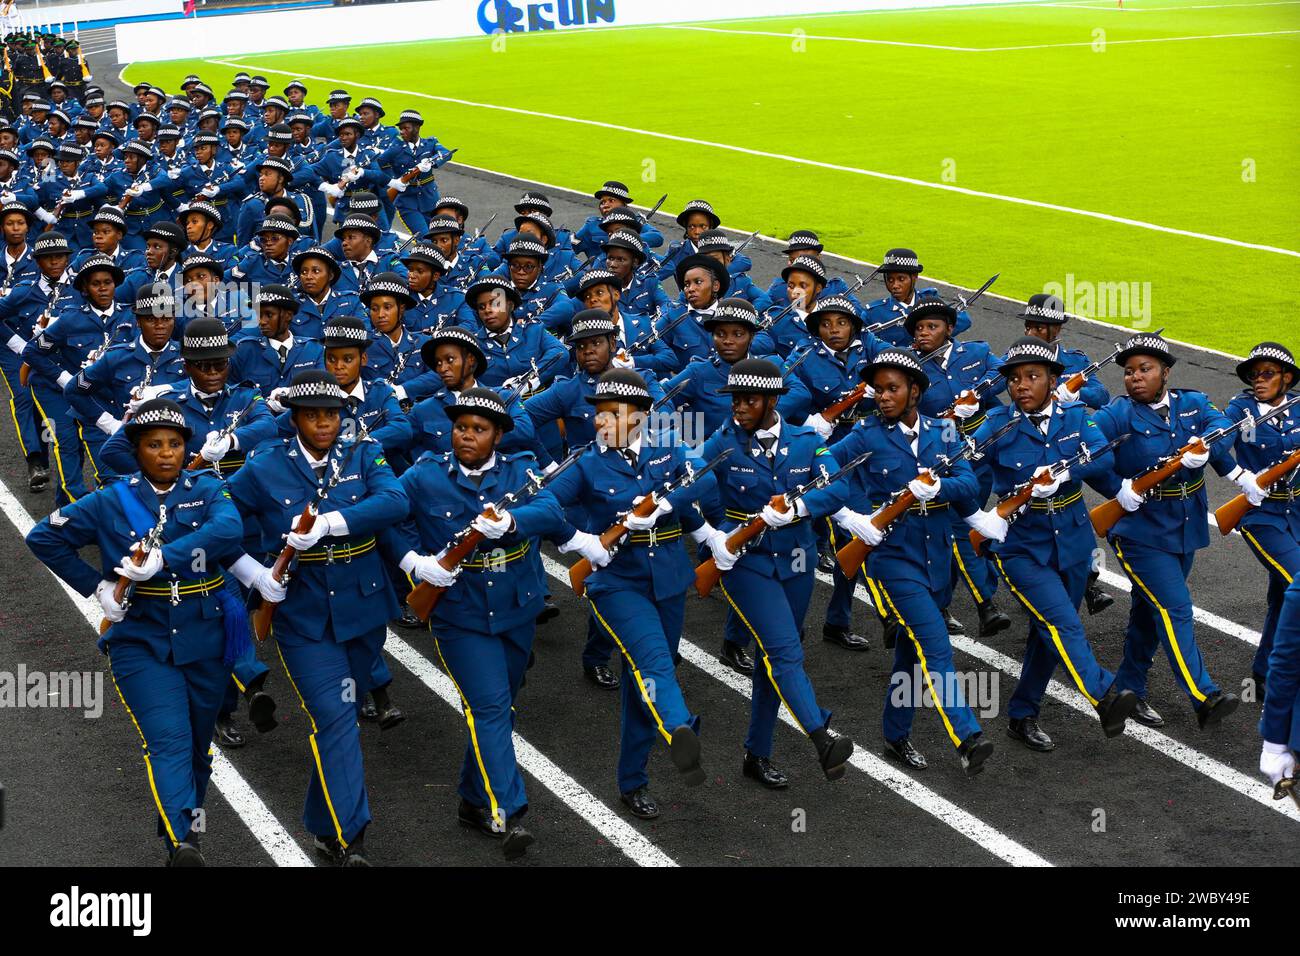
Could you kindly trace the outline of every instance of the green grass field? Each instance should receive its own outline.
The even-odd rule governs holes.
[[[830,251],[875,262],[892,244],[915,247],[934,277],[971,286],[1000,270],[996,291],[1022,299],[1052,283],[1136,283],[1149,290],[1150,322],[1176,338],[1240,354],[1261,338],[1281,338],[1298,347],[1293,300],[1300,278],[1300,75],[1300,2],[1137,0],[1139,7],[1081,1],[1068,6],[1013,6],[734,21],[683,28],[652,27],[507,35],[503,46],[485,38],[132,65],[123,76],[175,88],[185,73],[198,72],[217,89],[238,68],[266,74],[273,84],[303,76],[318,103],[333,84],[383,99],[391,118],[406,105],[422,110],[429,130],[471,165],[586,192],[608,177],[626,180],[645,204],[667,191],[670,211],[696,196],[709,199],[729,226],[781,236],[798,227],[817,229]],[[1143,310],[1130,303],[1128,316],[1101,315],[1094,302],[1093,315],[1123,324],[1140,324]],[[1043,203],[1136,222],[1118,222],[1051,208]]]

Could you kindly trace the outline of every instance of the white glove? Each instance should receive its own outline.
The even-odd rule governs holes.
[[[1058,386],[1055,392],[1056,399],[1063,402],[1073,402],[1078,401],[1078,392],[1070,390],[1067,382],[1061,382]]]
[[[1121,488],[1115,498],[1126,512],[1135,512],[1144,502],[1144,497],[1133,490],[1132,479],[1125,478],[1122,482]]]
[[[131,187],[136,195],[141,195],[152,190],[152,186],[150,182],[146,181],[143,181]]]
[[[271,390],[266,399],[266,403],[269,409],[276,414],[280,414],[285,410],[280,401],[290,390],[286,387],[278,387]]]
[[[308,550],[316,545],[322,538],[341,533],[346,534],[346,523],[339,513],[335,511],[317,515],[311,529],[302,533],[295,531],[292,525],[286,537],[287,545],[300,552]],[[293,524],[297,525],[297,518]]]
[[[123,426],[122,420],[118,419],[108,412],[103,412],[96,421],[96,426],[107,435],[112,435]]]
[[[965,403],[961,400],[968,397],[974,397],[974,393],[969,390],[964,390],[958,395],[958,399],[954,404],[954,413],[957,418],[963,420],[970,418],[979,411],[979,401],[969,404]]]
[[[344,191],[341,187],[330,183],[323,183],[318,187],[319,191],[328,196],[337,199],[342,198]]]
[[[941,486],[941,478],[932,475],[928,469],[923,469],[919,475],[908,484],[908,488],[918,501],[927,502],[934,499],[939,494]],[[933,480],[933,484],[928,484],[920,479],[923,474]]]
[[[624,526],[630,531],[638,532],[647,530],[654,526],[662,516],[666,515],[672,511],[672,506],[666,497],[659,499],[654,510],[647,517],[639,517],[630,512],[623,521]],[[644,500],[645,496],[638,496],[633,502],[633,509]]]
[[[415,555],[408,572],[418,580],[436,587],[449,588],[455,583],[461,573],[461,569],[459,565],[449,571],[441,565],[440,560],[445,551],[436,556]]]
[[[1044,499],[1054,497],[1061,485],[1069,481],[1069,473],[1068,469],[1053,479],[1051,483],[1046,485],[1034,484],[1030,495],[1035,498]],[[1036,479],[1048,471],[1048,466],[1042,466],[1035,471],[1034,478]]]
[[[967,524],[986,538],[1000,542],[1005,540],[1009,527],[1008,522],[993,510],[980,510],[964,519]]]
[[[6,204],[15,201],[16,198],[14,193],[10,190],[7,189],[0,192],[0,204]]]
[[[173,388],[172,384],[149,385],[141,388],[128,402],[128,410],[133,414],[138,410],[139,406],[146,402],[171,392]]]
[[[1268,492],[1258,484],[1258,478],[1257,474],[1243,468],[1234,480],[1247,498],[1252,507],[1258,507],[1267,497]]]
[[[136,199],[141,193],[141,192],[138,186],[133,185],[133,186],[127,188],[124,192],[124,196],[128,199]]]
[[[709,526],[704,542],[707,546],[716,565],[720,571],[730,570],[738,562],[740,555],[730,551],[726,544],[729,535],[727,533]]]
[[[201,457],[209,462],[215,463],[220,461],[229,454],[233,443],[233,435],[222,435],[220,431],[214,430],[208,432],[204,444],[200,450]]]
[[[814,412],[805,420],[804,425],[813,429],[822,439],[829,438],[833,431],[835,426],[833,421],[829,421],[819,412]]]
[[[96,585],[95,594],[101,605],[105,618],[113,623],[120,622],[125,616],[126,610],[113,599],[116,583],[105,580]]]
[[[85,191],[81,189],[75,189],[70,191],[66,194],[68,202],[78,202],[83,200],[87,197]]]
[[[417,170],[422,174],[427,174],[433,169],[433,160],[430,156],[420,159],[416,165]]]
[[[398,177],[388,180],[388,187],[395,190],[400,193],[405,192],[409,184],[404,182]]]
[[[871,520],[871,516],[865,515],[847,508],[842,508],[834,517],[835,521],[848,532],[873,548],[877,546],[884,540],[884,532],[877,528]]]
[[[253,579],[251,586],[256,589],[265,602],[275,604],[281,603],[287,598],[287,587],[274,576],[271,568],[262,567]]]
[[[408,397],[406,391],[401,385],[392,385],[394,396],[399,402],[407,401]]]
[[[145,554],[143,563],[137,566],[134,562],[131,555],[124,556],[114,571],[124,577],[137,582],[149,580],[162,570],[164,563],[163,556],[160,548],[153,548]]]
[[[219,187],[212,184],[207,184],[199,191],[199,195],[205,198],[212,198],[218,195]]]
[[[168,177],[173,181],[179,179],[181,175],[181,169],[178,167],[172,167],[167,170]]]
[[[496,540],[509,533],[514,523],[513,517],[508,513],[503,513],[501,517],[493,520],[480,513],[471,523],[471,528],[481,533],[490,540]]]
[[[1202,468],[1209,462],[1209,451],[1204,452],[1186,452],[1181,456],[1180,463],[1183,468],[1195,470]]]
[[[35,211],[35,214],[39,220],[52,225],[58,221],[53,213],[43,208],[38,207]]]
[[[70,372],[64,371],[59,373],[56,380],[59,387],[62,388],[66,387],[67,383],[71,381],[73,377]]]
[[[612,559],[612,555],[601,543],[599,537],[593,534],[577,530],[570,539],[559,546],[558,550],[562,553],[578,552],[581,556],[590,562],[593,568],[605,567]]]
[[[1297,765],[1295,755],[1286,744],[1276,744],[1264,741],[1260,758],[1260,771],[1267,776],[1271,783],[1275,785],[1282,779],[1295,776]]]
[[[624,368],[629,369],[634,368],[634,362],[631,357],[627,356],[620,350],[611,359],[610,366],[616,368]]]
[[[11,335],[6,344],[8,348],[16,354],[21,354],[25,347],[26,341],[16,334]]]
[[[795,507],[789,507],[783,512],[777,510],[769,503],[765,505],[760,513],[760,517],[769,528],[779,528],[791,524],[797,516]]]

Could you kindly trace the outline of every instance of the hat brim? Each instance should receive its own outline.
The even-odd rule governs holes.
[[[788,386],[783,385],[778,389],[766,388],[762,388],[751,386],[740,386],[724,385],[717,390],[718,394],[726,394],[726,395],[737,394],[783,395],[790,391]]]
[[[1048,368],[1051,373],[1056,376],[1062,375],[1065,370],[1064,365],[1058,361],[1053,361],[1039,357],[1027,356],[1021,356],[1015,358],[1004,360],[999,369],[1000,374],[1005,378],[1009,378],[1008,370],[1025,365],[1042,365]]]
[[[506,432],[513,430],[514,423],[509,414],[503,414],[478,406],[467,406],[455,404],[444,407],[448,419],[454,422],[460,415],[472,414],[489,420]]]
[[[517,308],[522,304],[522,297],[516,288],[512,284],[507,289],[493,283],[477,283],[466,289],[465,300],[472,309],[476,308],[477,297],[486,291],[493,290],[503,291]]]
[[[115,285],[122,285],[125,275],[122,269],[116,265],[102,264],[93,264],[88,267],[83,266],[73,281],[74,288],[79,292],[83,291],[85,277],[95,272],[102,271],[108,271],[114,276]]]
[[[134,443],[139,435],[151,430],[159,428],[166,428],[180,433],[187,443],[193,436],[193,431],[189,426],[179,425],[168,422],[141,424],[133,421],[126,423],[123,427],[123,431],[128,441]]]
[[[472,345],[460,339],[444,338],[442,339],[432,339],[422,344],[420,350],[421,359],[428,370],[434,371],[436,362],[436,350],[439,345],[446,344],[458,345],[467,350],[476,358],[475,379],[479,378],[490,363],[488,357],[477,344]]]
[[[1141,355],[1145,355],[1154,358],[1171,367],[1178,361],[1171,353],[1163,353],[1157,350],[1143,346],[1121,350],[1116,356],[1116,365],[1122,367],[1130,358]]]
[[[280,403],[290,408],[303,408],[342,409],[344,404],[343,400],[332,396],[310,396],[295,399],[283,398]]]
[[[805,326],[810,334],[818,337],[820,323],[823,316],[834,314],[846,315],[850,318],[856,331],[861,331],[865,324],[861,316],[854,312],[850,312],[836,308],[815,311],[805,317]]]
[[[1239,379],[1248,386],[1254,385],[1247,377],[1247,373],[1252,366],[1261,361],[1269,361],[1279,365],[1293,374],[1293,386],[1300,381],[1300,367],[1281,359],[1264,356],[1257,356],[1240,362],[1236,367],[1236,373]]]
[[[584,397],[585,401],[593,406],[606,402],[615,402],[629,405],[642,410],[648,410],[653,407],[654,401],[652,397],[613,396],[607,395],[601,396],[589,395]]]
[[[696,213],[703,213],[709,217],[710,223],[710,229],[718,229],[720,226],[720,218],[714,213],[707,212],[701,209],[692,209],[684,211],[677,216],[675,221],[685,229],[688,217]]]
[[[186,349],[182,345],[181,352],[182,361],[195,362],[213,359],[230,358],[236,351],[236,347],[233,343],[229,343],[225,346],[203,348]]]

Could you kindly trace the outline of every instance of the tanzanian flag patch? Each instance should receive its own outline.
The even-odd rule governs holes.
[[[814,457],[830,454],[829,449],[825,446],[820,446],[816,451]]]

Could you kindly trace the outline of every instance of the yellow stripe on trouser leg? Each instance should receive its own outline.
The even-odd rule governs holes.
[[[981,595],[973,580],[968,572],[961,556],[960,551],[955,541],[952,546],[952,551],[958,568],[974,600],[979,604],[983,604],[985,599]]]
[[[91,452],[89,445],[84,438],[85,430],[81,423],[76,423],[80,442],[84,452],[86,460],[90,465],[95,485],[97,488],[103,485],[94,456]]]
[[[1288,584],[1292,583],[1292,577],[1281,564],[1272,557],[1249,531],[1242,529],[1242,534],[1264,560],[1278,572]]]
[[[318,728],[313,716],[307,706],[304,698],[297,686],[281,650],[277,644],[277,651],[286,675],[292,687],[300,702],[300,706],[307,715],[313,731],[309,736],[309,741],[313,754],[316,769],[322,788],[323,793],[335,830],[337,839],[341,847],[347,850],[348,844],[343,835],[339,821],[330,796],[316,739],[318,732]]]
[[[1123,568],[1132,582],[1139,587],[1159,613],[1181,674],[1193,698],[1201,703],[1207,700],[1206,695],[1201,692],[1188,670],[1178,643],[1174,627],[1167,611],[1156,599],[1152,592],[1130,566],[1124,556],[1118,539],[1114,539],[1114,548]]]
[[[1041,625],[1047,629],[1053,644],[1069,672],[1076,687],[1094,707],[1099,702],[1090,694],[1066,651],[1060,638],[1058,629],[1039,612],[1019,589],[1015,586],[999,556],[994,553],[993,558],[999,571],[1011,592]]]
[[[477,764],[489,801],[491,815],[495,825],[504,833],[505,823],[500,812],[498,803],[493,792],[477,738],[475,719],[469,701],[461,689],[442,653],[439,641],[435,634],[434,639],[437,652],[444,671],[452,681],[462,702],[462,708],[467,724]]]
[[[797,715],[785,700],[772,669],[770,660],[760,636],[720,581],[719,585],[729,604],[743,624],[748,628],[762,654],[765,671],[769,681],[776,692],[778,697],[794,721],[799,730],[807,736],[807,731],[799,721]]]
[[[168,817],[163,807],[160,795],[157,789],[151,762],[149,745],[141,727],[125,698],[113,672],[110,655],[109,664],[110,677],[127,713],[139,735],[142,742],[143,755],[146,767],[150,788],[155,800],[156,806],[172,847],[176,847],[180,841],[176,837]]]
[[[618,646],[626,659],[640,690],[642,699],[650,710],[660,733],[670,745],[672,741],[672,735],[666,728],[657,710],[645,685],[638,667],[626,647],[597,609],[594,600],[589,599],[593,613],[598,621]]]
[[[0,379],[3,380],[9,395],[9,407],[22,453],[25,457],[31,453],[23,441],[22,434],[22,430],[17,419],[15,397],[12,387],[9,382],[8,377],[0,374]]]
[[[923,675],[944,725],[947,733],[954,745],[960,747],[962,742],[956,734],[944,707],[942,699],[935,689],[928,666],[923,649],[913,630],[903,617],[881,581],[879,588],[892,613],[897,619],[913,643]]]
[[[862,566],[862,570],[868,587],[872,595],[874,609],[880,618],[882,622],[888,620],[888,615],[885,610],[883,600],[876,582],[866,572],[866,563],[864,562]]]
[[[58,471],[60,486],[65,496],[71,501],[76,501],[77,497],[70,493],[64,472],[61,452],[55,424],[45,412],[37,397],[35,389],[32,389],[33,402],[40,415],[41,434],[48,436],[52,448],[53,458]]]

